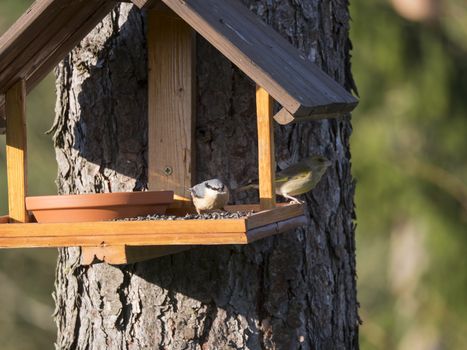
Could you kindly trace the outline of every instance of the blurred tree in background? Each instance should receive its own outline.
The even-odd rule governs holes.
[[[467,153],[467,2],[463,0],[356,0],[351,3],[353,54],[353,72],[362,100],[353,118],[354,133],[352,138],[353,171],[357,181],[357,251],[359,282],[358,290],[363,322],[361,329],[361,349],[467,349]]]
[[[422,350],[429,349],[467,349],[467,132],[467,1],[460,0],[353,0],[351,4],[353,53],[352,68],[362,100],[353,118],[354,132],[352,139],[353,171],[357,181],[357,230],[360,314],[363,320],[361,331],[361,349],[378,349]],[[0,250],[0,339],[4,350],[51,349],[55,338],[52,293],[56,250]],[[56,193],[55,184],[56,168],[51,136],[44,134],[52,123],[55,96],[53,77],[49,77],[28,97],[29,193],[33,195]],[[4,32],[33,1],[29,0],[1,0],[0,5],[0,34]],[[5,137],[0,137],[0,215],[7,212],[4,148]]]

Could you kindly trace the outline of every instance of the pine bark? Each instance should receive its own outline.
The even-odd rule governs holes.
[[[350,116],[275,128],[277,164],[282,168],[312,153],[323,154],[336,160],[315,190],[305,196],[310,224],[306,227],[246,246],[223,246],[203,247],[141,263],[122,266],[95,264],[88,267],[80,266],[80,248],[60,249],[57,268],[55,297],[56,303],[57,349],[358,349],[358,328],[354,228],[354,182],[351,175],[349,144],[351,129]],[[57,182],[59,193],[76,193],[143,190],[147,185],[147,81],[145,16],[129,4],[121,4],[58,66],[56,118],[53,130],[59,171]],[[203,39],[197,37],[197,79],[196,174],[199,181],[218,176],[232,186],[257,175],[257,152],[254,84]],[[242,1],[339,82],[350,89],[352,82],[349,60],[349,18],[347,1],[327,0],[288,1]],[[234,197],[235,202],[257,201],[253,193]]]

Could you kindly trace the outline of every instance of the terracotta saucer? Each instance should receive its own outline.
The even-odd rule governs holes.
[[[167,208],[173,201],[173,191],[147,191],[145,192],[131,192],[109,193],[70,195],[42,196],[26,197],[26,209],[33,212],[36,219],[39,223],[76,222],[84,222],[101,221],[127,217],[139,216],[151,214],[164,214]]]

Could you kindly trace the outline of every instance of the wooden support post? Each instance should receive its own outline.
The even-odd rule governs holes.
[[[11,222],[28,222],[28,215],[25,206],[25,198],[27,191],[27,174],[26,170],[27,162],[27,146],[26,123],[26,82],[22,79],[16,83],[6,92],[5,101],[5,109],[7,118],[6,129],[6,154],[7,168],[9,217]]]
[[[195,32],[179,17],[164,5],[160,5],[148,11],[148,158],[148,181],[150,190],[173,190],[178,199],[177,203],[186,207],[185,200],[189,199],[187,188],[192,186],[192,179],[194,160],[194,123],[195,59]],[[92,248],[82,247],[82,264],[91,264],[95,257],[111,264],[123,264],[136,262],[176,253],[189,248],[189,246],[108,246]]]
[[[269,209],[275,207],[275,167],[274,144],[273,119],[272,107],[273,99],[262,87],[257,86],[256,93],[257,120],[258,138],[258,162],[259,188],[260,206],[261,210]]]
[[[191,187],[194,161],[193,153],[194,117],[194,89],[195,75],[194,32],[188,24],[166,7],[158,8],[149,11],[148,38],[148,62],[149,66],[148,87],[149,96],[148,117],[148,168],[149,186],[151,190],[171,189],[176,195],[183,197],[190,197],[186,188]]]
[[[151,190],[173,189],[176,198],[181,202],[185,199],[191,199],[186,189],[193,185],[194,163],[195,93],[195,81],[196,77],[195,64],[195,33],[193,29],[169,8],[162,4],[149,11],[148,38],[148,104],[148,183]],[[152,252],[155,257],[176,253],[190,248],[189,247],[165,246],[155,248]],[[149,251],[145,248],[144,253],[151,256]]]

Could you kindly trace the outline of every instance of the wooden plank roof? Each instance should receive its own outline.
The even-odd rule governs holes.
[[[301,119],[313,119],[341,115],[352,110],[359,101],[311,62],[292,45],[237,0],[160,0],[185,21],[243,71],[257,84],[261,86],[284,107],[275,117],[282,124]],[[3,94],[18,78],[25,78],[30,91],[114,6],[116,0],[37,0],[27,11],[0,39],[0,133],[2,128],[3,106]],[[135,4],[141,7],[151,6],[161,1],[151,0],[132,0]]]
[[[285,108],[276,117],[277,121],[285,124],[299,118],[319,118],[340,115],[350,111],[357,105],[358,101],[338,83],[305,57],[301,52],[252,12],[238,0],[184,0],[161,0],[254,81],[261,86]]]

